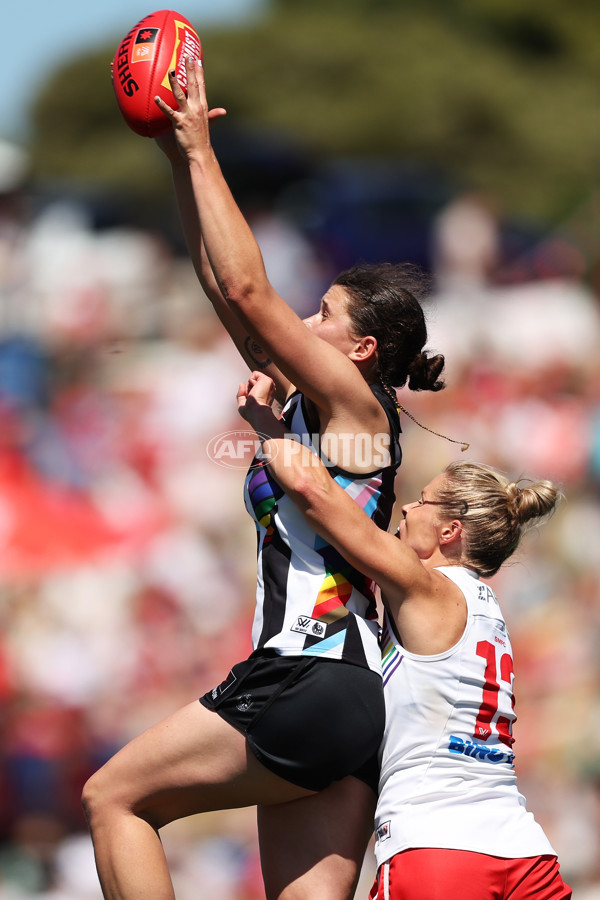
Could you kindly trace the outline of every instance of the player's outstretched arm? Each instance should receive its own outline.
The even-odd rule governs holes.
[[[260,369],[273,378],[276,385],[277,400],[283,402],[291,387],[289,380],[285,377],[252,336],[226,301],[218,284],[207,254],[201,230],[197,207],[195,203],[189,166],[179,150],[173,130],[157,138],[156,142],[171,164],[173,182],[181,222],[189,254],[202,289],[213,306],[217,315],[246,363],[251,370]],[[225,114],[225,109],[219,108],[209,111],[209,120]]]
[[[170,120],[180,151],[188,166],[197,219],[207,256],[221,294],[229,307],[289,381],[314,401],[319,408],[330,414],[345,412],[353,424],[369,430],[372,423],[380,424],[381,409],[357,367],[346,355],[313,333],[277,293],[268,279],[259,247],[224,178],[210,141],[209,115],[202,63],[189,59],[186,64],[188,92],[186,96],[173,73],[170,82],[178,108],[173,109],[157,96],[156,103]]]

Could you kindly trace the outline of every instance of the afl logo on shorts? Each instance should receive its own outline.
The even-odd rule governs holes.
[[[240,699],[236,705],[236,707],[240,712],[244,712],[248,710],[252,705],[252,698],[250,694],[245,694],[240,697]]]

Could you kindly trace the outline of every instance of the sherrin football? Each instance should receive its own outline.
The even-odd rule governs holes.
[[[173,10],[161,10],[149,14],[134,26],[120,42],[113,61],[112,72],[113,85],[119,109],[130,128],[138,134],[149,137],[156,137],[169,131],[171,127],[170,121],[156,105],[154,98],[159,95],[170,107],[176,107],[168,76],[169,70],[175,70],[179,83],[185,92],[187,85],[185,63],[186,57],[202,58],[201,42],[194,28],[186,18]]]

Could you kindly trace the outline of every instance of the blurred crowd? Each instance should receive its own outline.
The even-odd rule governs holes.
[[[246,429],[236,412],[235,391],[247,373],[198,286],[190,264],[158,233],[123,227],[96,230],[85,206],[65,199],[33,209],[19,177],[19,160],[0,157],[0,797],[0,899],[101,900],[79,798],[86,777],[135,734],[220,681],[231,664],[248,653],[254,600],[255,533],[242,501],[245,460],[214,458],[215,438]],[[493,211],[477,196],[457,197],[434,224],[435,289],[426,304],[431,348],[447,355],[447,389],[436,396],[400,391],[400,402],[425,428],[403,416],[405,462],[398,478],[398,500],[410,500],[447,462],[458,457],[489,462],[512,474],[552,478],[561,484],[566,498],[552,522],[526,540],[522,555],[493,580],[508,620],[516,656],[516,756],[521,789],[559,854],[563,874],[581,900],[600,899],[600,552],[600,304],[576,248],[541,249],[537,267],[504,268]],[[215,895],[226,900],[262,900],[254,810],[240,810],[191,818],[166,828],[163,835],[179,900]],[[325,255],[276,213],[263,210],[254,223],[272,281],[302,316],[310,312],[333,273]],[[366,898],[374,867],[368,858],[357,896]]]

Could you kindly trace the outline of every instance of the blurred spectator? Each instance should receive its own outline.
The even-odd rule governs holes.
[[[496,211],[491,200],[480,192],[474,191],[457,196],[438,214],[434,226],[433,237],[434,249],[433,254],[435,275],[440,291],[453,290],[462,291],[484,287],[489,283],[500,260],[500,239]]]
[[[292,223],[290,218],[276,212],[264,204],[256,203],[244,211],[261,250],[265,266],[271,282],[275,289],[297,313],[300,317],[307,317],[313,314],[320,298],[329,285],[331,279],[325,271],[313,246]]]

